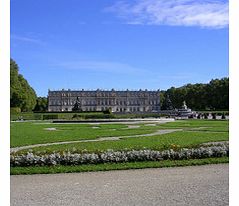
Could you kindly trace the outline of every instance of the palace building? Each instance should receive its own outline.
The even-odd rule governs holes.
[[[63,90],[53,91],[48,90],[48,111],[50,112],[71,111],[76,103],[79,104],[80,111],[105,111],[110,109],[112,112],[127,113],[143,113],[160,112],[160,90],[154,91],[143,90],[133,91],[128,90],[122,91],[117,91],[113,89],[109,91],[101,90],[98,89],[94,91],[86,91],[82,89],[78,91],[67,90]]]

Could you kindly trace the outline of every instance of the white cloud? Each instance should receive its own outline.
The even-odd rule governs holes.
[[[10,35],[11,39],[24,42],[38,44],[42,45],[45,43],[41,41],[41,40],[29,37],[21,36],[13,34]]]
[[[105,9],[105,11],[110,12],[114,12],[120,17],[126,20],[126,23],[131,24],[156,25],[186,26],[195,26],[211,28],[224,28],[228,26],[228,0],[134,0],[132,1],[119,1],[112,6]]]

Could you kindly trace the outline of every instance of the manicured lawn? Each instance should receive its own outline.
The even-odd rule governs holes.
[[[52,123],[46,124],[30,122],[11,122],[11,147],[21,146],[28,145],[53,142],[69,141],[89,139],[95,139],[99,137],[122,136],[132,135],[143,134],[151,133],[157,130],[156,128],[152,127],[142,126],[139,128],[129,129],[127,125],[119,124],[104,124],[100,125],[78,124],[56,124]],[[47,130],[53,128],[57,130]]]
[[[132,149],[136,150],[145,149],[145,148],[155,150],[164,150],[172,148],[174,144],[177,148],[194,147],[202,143],[217,141],[228,141],[228,132],[211,132],[213,133],[205,132],[199,132],[181,131],[167,134],[146,137],[124,138],[120,140],[116,141],[109,141],[89,142],[75,143],[69,144],[55,145],[40,147],[33,148],[32,151],[35,152],[51,153],[54,151],[59,151],[68,150],[76,152],[81,152],[86,150],[88,152],[94,152],[105,151],[109,149],[118,150],[132,150]],[[22,150],[21,152],[25,153],[30,150]]]
[[[86,153],[105,151],[111,149],[116,151],[123,150],[137,150],[144,149],[161,150],[197,147],[202,143],[220,141],[228,141],[229,137],[229,122],[216,120],[180,120],[164,124],[145,123],[133,124],[133,126],[140,126],[137,128],[129,128],[127,124],[54,124],[50,122],[11,122],[11,147],[53,142],[70,141],[88,139],[95,139],[100,137],[121,136],[127,136],[132,135],[153,133],[161,129],[183,129],[183,131],[178,131],[171,133],[152,136],[136,137],[129,138],[125,137],[116,141],[112,141],[86,142],[47,146],[34,148],[30,150],[31,151],[38,154],[45,153],[51,153],[54,151],[60,152],[68,150],[77,153],[88,152]],[[24,174],[57,173],[77,172],[98,171],[147,168],[183,166],[222,163],[228,163],[229,157],[222,157],[220,158],[192,159],[188,160],[180,160],[174,161],[170,160],[158,161],[136,162],[97,164],[95,165],[89,164],[74,166],[64,166],[20,167],[11,167],[11,174]],[[19,154],[28,152],[30,149],[17,152]]]
[[[228,132],[229,125],[229,121],[227,120],[178,120],[174,122],[170,122],[166,124],[161,124],[160,126],[164,128],[198,128],[203,127],[212,128],[216,130],[218,129],[222,129],[222,128],[227,130]]]
[[[163,124],[156,124],[156,126],[150,126],[146,123],[137,124],[140,128],[128,128],[128,125],[122,124],[103,124],[99,125],[97,124],[93,125],[85,124],[54,124],[49,122],[45,124],[42,122],[38,123],[34,122],[11,122],[11,147],[53,142],[70,141],[88,139],[95,139],[100,137],[123,136],[152,133],[160,129],[169,129],[180,128],[185,130],[182,132],[175,132],[170,134],[160,135],[152,137],[130,138],[123,139],[119,141],[110,141],[86,143],[63,145],[57,145],[50,147],[50,150],[72,148],[92,150],[118,149],[129,148],[140,149],[144,147],[155,149],[167,148],[171,144],[178,144],[181,146],[188,146],[210,141],[219,141],[228,140],[228,121],[198,120],[183,120]],[[46,130],[52,128],[57,130]],[[189,131],[193,129],[195,131]]]
[[[66,173],[81,172],[98,171],[119,170],[133,169],[154,168],[168,167],[187,166],[198,165],[211,164],[228,163],[230,158],[226,157],[221,157],[219,158],[210,158],[202,159],[182,160],[172,161],[168,160],[162,161],[154,161],[140,162],[118,163],[112,163],[93,165],[92,164],[76,166],[55,166],[33,167],[11,167],[11,175],[28,174],[38,174],[59,173]]]

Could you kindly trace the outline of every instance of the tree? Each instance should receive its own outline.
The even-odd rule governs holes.
[[[165,95],[165,91],[161,90],[160,93],[160,106],[161,110],[166,110],[166,102]]]
[[[217,110],[228,109],[229,107],[229,78],[222,78],[221,80],[217,79],[211,80],[207,87],[207,92],[208,104],[211,109]]]
[[[188,84],[178,88],[172,87],[169,89],[163,92],[163,98],[161,98],[161,102],[162,110],[166,108],[166,98],[168,95],[172,102],[172,105],[176,108],[180,108],[182,105],[182,101],[186,101],[188,106],[193,109],[196,110],[228,110],[229,108],[229,78],[224,78],[220,79],[215,79],[211,80],[208,84]]]
[[[10,61],[10,106],[13,107],[18,107],[22,110],[20,111],[30,111],[35,107],[36,103],[36,98],[37,98],[36,94],[34,90],[28,83],[26,79],[20,74],[19,73],[19,68],[15,61],[12,58]]]
[[[37,97],[35,109],[34,107],[34,111],[44,112],[47,111],[48,105],[48,99],[45,97]]]

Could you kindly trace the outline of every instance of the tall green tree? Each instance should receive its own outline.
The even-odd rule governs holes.
[[[12,59],[10,61],[10,106],[13,107],[18,107],[22,110],[20,111],[32,111],[36,104],[36,98],[37,98],[36,94],[34,90],[29,84],[25,78],[20,74],[19,73],[19,68],[16,62]]]
[[[229,78],[224,78],[220,79],[217,79],[211,80],[207,87],[208,103],[209,107],[213,109],[217,109],[221,110],[222,109],[229,108]]]
[[[172,103],[175,108],[179,108],[182,106],[182,102],[185,100],[186,101],[188,106],[193,109],[196,110],[228,110],[229,108],[229,78],[224,78],[220,79],[213,79],[207,84],[188,84],[178,88],[172,87],[162,93],[163,97],[161,100],[162,109],[166,108],[165,107],[165,98],[167,95],[171,99]]]
[[[47,111],[48,105],[48,99],[45,97],[37,97],[35,109],[34,107],[34,111],[44,112]]]

